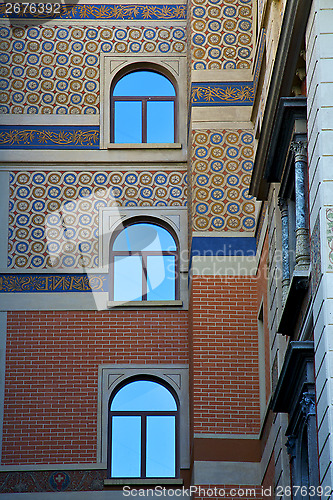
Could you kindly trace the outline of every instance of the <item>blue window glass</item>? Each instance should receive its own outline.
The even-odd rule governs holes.
[[[112,416],[112,447],[111,451],[113,460],[112,459],[111,477],[140,477],[141,473],[141,420],[140,416]]]
[[[153,381],[143,380],[138,380],[128,384],[118,391],[112,401],[111,408],[112,411],[176,411],[177,409],[176,401],[168,389],[162,385]]]
[[[114,88],[113,95],[116,96],[169,96],[175,96],[175,90],[171,82],[164,76],[158,73],[151,71],[142,71],[133,72],[126,75],[118,81]]]
[[[112,120],[111,133],[111,142],[118,143],[171,143],[175,141],[175,124],[176,94],[174,87],[170,80],[160,73],[149,70],[139,70],[124,75],[114,86],[111,97]]]
[[[149,101],[147,104],[147,142],[150,143],[162,143],[160,142],[170,143],[174,142],[174,103],[167,101]]]
[[[135,380],[122,387],[113,397],[110,405],[111,445],[110,467],[109,467],[111,478],[159,478],[176,477],[178,473],[177,468],[177,418],[178,406],[175,398],[168,388],[161,384],[152,380]]]
[[[117,101],[115,104],[114,116],[115,124],[115,143],[140,143],[142,135],[142,103],[137,101],[132,101],[128,102],[124,101]]]
[[[176,431],[176,416],[147,416],[147,441],[146,446],[147,450],[146,461],[146,477],[175,477],[176,469],[176,463],[175,459],[176,455],[175,443]],[[160,453],[162,449],[164,453]]]
[[[169,250],[176,251],[176,244],[174,239],[170,233],[164,228],[155,224],[147,223],[137,223],[124,228],[117,237],[114,242],[113,249],[115,251],[154,251]]]

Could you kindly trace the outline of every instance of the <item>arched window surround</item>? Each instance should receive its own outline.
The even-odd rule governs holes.
[[[173,101],[174,105],[174,136],[173,141],[170,142],[176,143],[179,135],[178,130],[178,87],[177,82],[171,72],[168,71],[165,67],[151,62],[138,63],[128,64],[117,73],[113,79],[110,88],[110,134],[111,144],[115,144],[115,103],[118,101],[134,101],[142,103],[142,140],[138,142],[143,144],[147,144],[147,103],[155,101]],[[146,71],[155,73],[164,77],[170,82],[173,87],[175,94],[174,96],[151,96],[147,95],[137,96],[114,96],[114,89],[121,79],[132,73],[139,72],[141,71]]]
[[[130,218],[123,223],[120,223],[114,230],[110,242],[110,256],[109,260],[110,264],[110,283],[109,287],[110,293],[110,301],[118,300],[114,295],[116,275],[115,274],[115,258],[122,255],[127,256],[133,255],[141,256],[142,260],[142,296],[141,301],[147,301],[147,282],[148,268],[147,261],[149,256],[158,255],[162,257],[171,256],[175,256],[174,293],[174,299],[170,300],[179,300],[180,291],[179,290],[179,243],[178,236],[172,227],[164,221],[158,218],[151,216],[138,216]],[[160,227],[168,232],[174,240],[176,249],[171,251],[163,250],[156,252],[147,251],[123,252],[117,252],[113,250],[114,244],[117,238],[123,230],[134,225],[145,224],[145,223]]]
[[[147,476],[146,469],[147,419],[150,416],[156,417],[169,415],[175,417],[175,474],[164,477],[178,478],[180,471],[179,448],[180,411],[180,404],[177,392],[174,389],[165,379],[152,375],[137,374],[139,375],[130,376],[118,383],[112,391],[108,403],[108,446],[107,465],[108,477],[123,479],[118,476],[112,476],[112,418],[119,416],[138,416],[141,420],[141,471],[140,476],[135,476],[139,479],[156,478],[152,476]],[[176,404],[176,411],[153,411],[146,410],[138,411],[113,411],[111,407],[115,397],[121,390],[130,384],[139,381],[148,381],[153,382],[167,389],[173,398]]]
[[[150,377],[163,381],[172,388],[177,397],[179,404],[179,424],[178,445],[179,466],[180,470],[190,468],[190,441],[189,437],[190,421],[189,398],[189,369],[188,364],[162,363],[142,364],[114,363],[112,364],[103,364],[98,366],[98,401],[97,428],[97,461],[103,468],[107,469],[109,417],[110,399],[115,390],[122,384],[135,377],[143,378]]]

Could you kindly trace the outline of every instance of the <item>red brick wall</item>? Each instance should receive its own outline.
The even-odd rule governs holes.
[[[90,462],[96,461],[96,446],[98,365],[104,363],[188,363],[188,337],[187,311],[104,311],[100,312],[82,311],[68,312],[8,312],[6,375],[3,456],[3,464]]]
[[[191,342],[193,351],[192,356],[193,366],[191,372],[191,381],[193,385],[193,405],[192,412],[194,433],[258,433],[260,423],[258,356],[257,294],[257,278],[249,276],[194,276],[192,282],[192,290],[191,307],[193,311],[193,321]]]

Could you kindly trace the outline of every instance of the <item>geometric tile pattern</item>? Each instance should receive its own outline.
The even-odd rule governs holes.
[[[252,39],[252,24],[253,24],[251,0],[225,0],[222,2],[219,0],[193,0],[191,16],[192,38],[191,42],[192,60],[193,69],[249,69],[251,65],[252,59],[253,44]]]
[[[101,27],[35,26],[7,28],[3,26],[0,30],[0,113],[85,114],[95,114],[99,112],[99,75],[100,53],[158,53],[163,54],[171,52],[178,54],[185,52],[185,30],[181,27],[148,27],[140,26],[120,28],[116,26]]]
[[[86,268],[98,268],[98,230],[99,208],[115,206],[185,206],[187,193],[186,186],[186,172],[147,171],[143,170],[130,171],[99,172],[12,172],[10,180],[9,231],[8,267],[12,269],[28,268],[33,269],[51,268],[64,269],[85,267]]]
[[[193,229],[199,231],[233,231],[242,232],[254,230],[255,222],[254,214],[255,210],[254,196],[249,195],[249,188],[253,163],[253,135],[251,131],[237,130],[201,130],[193,132],[192,147],[192,180],[191,185]]]

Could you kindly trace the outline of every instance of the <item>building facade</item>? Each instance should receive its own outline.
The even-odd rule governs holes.
[[[0,494],[9,499],[121,498],[136,495],[226,498],[330,498],[332,486],[331,385],[333,178],[331,171],[333,24],[333,7],[329,0],[197,0],[122,4],[82,0],[56,3],[1,3],[0,8],[1,78],[0,82],[1,239],[0,313],[1,323],[1,445]]]

